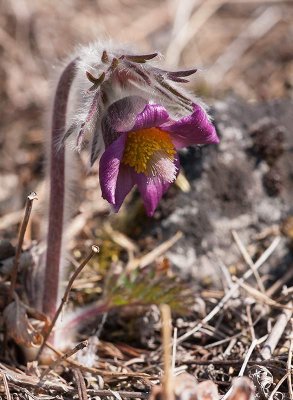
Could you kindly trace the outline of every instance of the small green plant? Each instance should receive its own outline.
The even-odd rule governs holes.
[[[142,270],[138,268],[130,272],[124,272],[118,275],[114,274],[110,277],[106,283],[104,291],[104,300],[111,308],[125,306],[134,306],[138,305],[143,306],[166,304],[170,306],[173,311],[182,314],[187,313],[194,301],[194,299],[188,287],[175,276],[169,276],[162,272],[158,272],[155,267]]]

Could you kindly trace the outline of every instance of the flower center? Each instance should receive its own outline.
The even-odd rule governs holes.
[[[122,163],[133,167],[137,173],[143,173],[148,176],[164,175],[164,165],[168,164],[170,169],[172,163],[173,169],[173,176],[166,179],[170,181],[174,180],[176,176],[176,168],[174,165],[174,156],[176,153],[174,146],[167,132],[163,131],[158,128],[150,128],[148,129],[143,129],[128,133]]]

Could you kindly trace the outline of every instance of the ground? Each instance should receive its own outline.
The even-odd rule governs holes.
[[[127,41],[136,40],[135,45],[144,52],[159,48],[165,56],[166,68],[198,66],[200,71],[191,89],[202,95],[211,107],[211,113],[221,140],[221,144],[183,150],[180,155],[182,174],[163,199],[153,218],[147,218],[137,193],[133,192],[118,215],[113,215],[100,197],[96,167],[88,174],[86,170],[87,161],[85,153],[78,162],[73,214],[68,258],[73,269],[94,242],[101,246],[100,256],[89,263],[75,283],[70,298],[70,306],[82,306],[115,291],[116,298],[130,299],[128,306],[112,308],[106,317],[99,316],[81,329],[70,348],[88,338],[90,343],[84,350],[76,350],[75,364],[62,362],[48,370],[41,384],[39,377],[46,369],[25,361],[26,352],[11,339],[5,345],[3,317],[0,318],[0,345],[5,351],[0,360],[1,395],[38,398],[84,396],[84,377],[88,396],[110,396],[109,389],[118,391],[121,396],[147,398],[164,371],[161,350],[161,315],[157,305],[136,305],[135,287],[146,289],[159,304],[164,281],[166,293],[171,290],[174,309],[172,323],[177,330],[176,372],[185,370],[200,382],[212,380],[221,395],[227,393],[233,378],[243,373],[251,379],[257,398],[268,399],[276,388],[275,398],[292,398],[290,383],[292,340],[292,253],[293,147],[292,124],[292,5],[288,2],[203,2],[185,7],[167,1],[151,2],[134,1],[76,2],[1,2],[0,21],[1,76],[0,167],[0,312],[4,310],[23,209],[27,194],[34,189],[38,195],[24,242],[17,288],[22,300],[28,304],[23,287],[28,284],[32,266],[32,260],[45,228],[44,220],[47,191],[44,181],[46,158],[44,144],[49,127],[50,79],[55,65],[72,50],[76,43],[84,43],[104,34]],[[126,285],[119,286],[115,279],[126,269]]]

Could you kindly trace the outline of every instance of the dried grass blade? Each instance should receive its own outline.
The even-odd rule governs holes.
[[[12,400],[11,394],[9,389],[8,382],[6,376],[4,372],[0,371],[0,372],[2,375],[3,382],[4,388],[5,393],[7,400]]]
[[[171,311],[169,305],[163,304],[160,308],[161,313],[162,325],[162,330],[163,352],[163,356],[164,374],[162,384],[162,396],[163,400],[174,400],[174,395],[172,367],[172,363],[170,351],[171,344],[172,322],[171,315]]]
[[[80,400],[86,400],[88,399],[86,386],[85,381],[81,372],[79,369],[74,369],[73,372],[74,377],[76,381],[78,389],[78,396]]]
[[[239,236],[235,230],[232,230],[232,235],[235,242],[242,256],[247,264],[252,270],[256,280],[259,288],[262,293],[265,293],[265,288],[263,284],[259,274],[255,267],[254,263],[246,249],[241,241]]]
[[[271,358],[274,351],[291,317],[292,317],[292,301],[287,304],[291,309],[291,310],[287,309],[284,309],[282,313],[279,316],[268,337],[268,338],[264,344],[260,354],[264,360],[267,360]]]
[[[239,284],[235,283],[213,310],[201,321],[195,324],[195,325],[191,330],[187,332],[177,339],[177,344],[181,343],[198,331],[218,313],[230,299],[239,288]],[[280,237],[276,237],[268,248],[264,252],[260,257],[255,264],[256,269],[260,268],[264,263],[272,254],[282,239]],[[241,283],[248,279],[253,273],[252,270],[248,270],[243,276],[240,280]]]
[[[272,299],[265,294],[262,293],[256,289],[243,282],[239,282],[241,281],[235,277],[234,278],[234,279],[242,289],[243,289],[255,299],[255,300],[272,307],[283,310],[286,309],[291,311],[292,313],[293,309],[293,308],[285,304],[281,304]]]

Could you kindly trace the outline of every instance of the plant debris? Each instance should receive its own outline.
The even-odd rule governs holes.
[[[0,397],[8,399],[63,399],[112,398],[164,399],[166,392],[164,385],[167,369],[173,387],[167,396],[180,400],[292,400],[292,362],[293,340],[292,315],[293,276],[292,155],[292,45],[291,34],[292,4],[286,1],[199,1],[187,7],[184,1],[170,7],[167,1],[111,0],[109,4],[75,1],[68,7],[67,2],[20,2],[13,0],[2,4],[0,38],[1,109],[0,168]],[[153,219],[147,218],[136,192],[131,194],[126,205],[118,216],[109,215],[109,207],[99,199],[96,168],[86,175],[87,162],[81,149],[75,194],[76,211],[65,238],[68,245],[68,275],[74,274],[93,243],[97,243],[102,252],[86,264],[69,289],[64,303],[75,318],[79,308],[93,303],[96,307],[88,320],[81,324],[72,344],[71,330],[63,331],[59,346],[46,345],[47,364],[36,361],[37,351],[52,321],[30,306],[36,288],[32,288],[30,275],[37,276],[36,260],[42,257],[43,216],[48,194],[44,181],[43,119],[49,95],[48,77],[54,63],[65,56],[74,43],[88,41],[109,31],[115,40],[132,41],[134,37],[138,46],[145,48],[144,56],[124,56],[123,62],[143,81],[149,84],[144,69],[145,61],[158,55],[150,49],[159,47],[166,55],[166,79],[187,83],[189,76],[196,72],[196,82],[192,88],[212,97],[214,120],[221,138],[220,148],[191,148],[180,154],[183,171],[176,185],[165,197]],[[160,306],[167,303],[171,309],[168,366],[163,361],[164,344]],[[39,194],[22,237],[18,236],[27,194],[34,190]],[[88,76],[95,91],[106,76],[94,76],[89,72]],[[179,62],[185,66],[197,64],[199,68],[173,73]],[[174,89],[158,78],[157,84],[173,96]],[[108,54],[104,52],[101,58],[106,67],[110,63]],[[239,97],[224,97],[232,89]],[[118,58],[108,68],[117,68]],[[11,278],[12,270],[17,270],[14,282]]]

